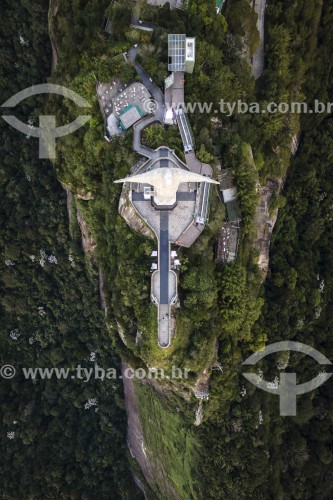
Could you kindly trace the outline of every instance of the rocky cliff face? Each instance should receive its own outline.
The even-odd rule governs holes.
[[[258,267],[262,272],[263,282],[266,278],[269,265],[269,253],[271,237],[278,215],[278,209],[271,210],[269,209],[271,200],[273,195],[279,196],[285,182],[285,178],[281,179],[267,180],[263,186],[258,183],[257,188],[259,196],[259,201],[256,209],[255,222],[257,233],[256,239],[254,243],[254,248],[259,252],[258,261]],[[290,148],[291,156],[293,157],[297,154],[300,138],[300,134],[295,134],[292,138]]]
[[[142,472],[147,481],[151,484],[153,482],[152,469],[152,464],[150,463],[144,443],[144,436],[136,399],[134,383],[133,379],[125,376],[125,370],[130,367],[123,362],[121,366],[122,371],[126,409],[128,419],[127,436],[127,444],[133,458],[135,458],[139,464]]]
[[[89,255],[93,263],[97,265],[97,263],[95,255],[95,251],[97,244],[95,240],[92,236],[90,231],[86,223],[83,218],[83,216],[79,209],[77,209],[77,220],[79,224],[81,230],[82,238],[82,243],[83,249],[86,255]]]
[[[128,187],[124,186],[121,195],[119,203],[119,208],[118,206],[119,213],[125,220],[130,227],[136,231],[141,232],[145,236],[154,240],[155,236],[152,231],[142,220],[134,209],[132,205],[128,200]]]
[[[270,215],[269,207],[270,201],[274,193],[278,194],[281,188],[282,181],[278,180],[269,180],[262,186],[258,185],[259,201],[256,209],[255,222],[257,233],[256,239],[254,243],[254,248],[259,252],[258,261],[258,266],[262,273],[264,281],[266,279],[269,263],[269,252],[271,236],[278,216],[278,211],[276,208]]]

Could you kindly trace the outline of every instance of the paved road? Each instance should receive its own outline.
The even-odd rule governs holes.
[[[160,224],[159,253],[160,287],[160,304],[169,304],[169,236],[168,223],[169,215],[167,211],[160,211]]]
[[[141,133],[144,128],[155,122],[163,123],[164,115],[164,97],[161,91],[150,78],[136,61],[138,53],[138,48],[133,46],[128,52],[127,58],[130,63],[134,65],[136,71],[142,82],[146,86],[157,106],[155,113],[149,115],[134,125],[134,134],[133,147],[135,151],[144,156],[151,159],[153,161],[159,157],[159,153],[152,150],[142,145],[141,140]]]
[[[158,26],[154,23],[141,21],[140,23],[139,20],[132,20],[131,26],[140,29],[146,29],[146,31],[151,31],[157,27]]]
[[[161,90],[150,78],[140,65],[136,61],[138,53],[138,48],[133,46],[128,52],[127,57],[129,61],[133,64],[142,82],[147,88],[153,97],[156,102],[160,105],[159,107],[163,108],[164,104],[164,96]]]
[[[252,73],[255,79],[257,79],[261,76],[264,66],[264,22],[265,14],[266,0],[254,0],[253,5],[254,10],[258,15],[257,26],[260,36],[260,44],[258,49],[253,56],[252,65]]]

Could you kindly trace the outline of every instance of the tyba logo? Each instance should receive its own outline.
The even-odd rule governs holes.
[[[280,399],[280,416],[296,416],[296,396],[309,392],[317,388],[325,382],[331,377],[332,373],[321,373],[311,380],[305,383],[297,385],[296,380],[296,373],[289,373],[281,372],[280,377],[279,384],[276,385],[265,381],[261,379],[255,373],[243,373],[243,376],[249,380],[253,384],[259,388],[267,392],[279,395]],[[322,354],[315,349],[305,344],[291,341],[283,341],[269,345],[264,349],[253,354],[242,363],[244,365],[254,365],[259,361],[268,355],[273,353],[285,351],[294,351],[309,355],[321,365],[331,365],[332,363]]]
[[[81,115],[69,124],[56,128],[55,115],[43,115],[39,116],[39,128],[32,127],[22,122],[12,115],[3,115],[3,119],[9,124],[22,133],[31,136],[39,138],[39,158],[45,158],[54,159],[56,156],[56,138],[68,135],[83,126],[91,117],[91,115]],[[74,101],[77,106],[86,108],[91,107],[89,103],[75,92],[62,86],[51,84],[42,84],[33,86],[19,92],[6,101],[2,106],[12,108],[28,97],[41,94],[56,94],[61,95]]]

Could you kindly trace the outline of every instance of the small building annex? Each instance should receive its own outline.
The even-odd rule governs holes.
[[[195,62],[195,38],[191,37],[192,38],[188,37],[184,34],[168,34],[168,68],[169,72],[184,71],[188,73],[193,73],[194,66]]]

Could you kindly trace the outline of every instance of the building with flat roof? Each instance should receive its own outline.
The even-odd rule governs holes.
[[[195,61],[195,38],[193,37],[187,37],[186,39],[186,43],[185,64],[185,72],[189,73],[193,73]]]
[[[194,68],[195,58],[195,38],[188,37],[184,34],[168,34],[168,70],[172,72],[183,71],[190,73],[192,73]]]

